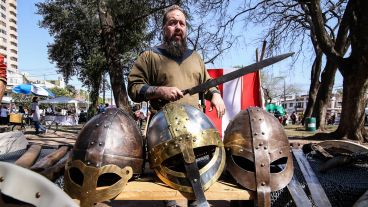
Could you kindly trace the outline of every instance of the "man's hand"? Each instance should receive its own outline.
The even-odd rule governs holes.
[[[219,118],[223,118],[222,117],[225,113],[225,105],[223,100],[220,94],[216,93],[214,93],[211,100],[211,108],[208,110],[211,111],[214,109],[212,108],[216,108],[217,113],[217,117]]]
[[[170,101],[174,101],[178,100],[183,97],[183,92],[182,94],[181,90],[176,87],[171,87],[159,86],[161,87],[157,87],[155,91],[155,94],[157,98]]]

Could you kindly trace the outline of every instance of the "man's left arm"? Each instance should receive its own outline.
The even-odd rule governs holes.
[[[225,113],[226,110],[224,102],[221,96],[220,92],[217,87],[213,87],[211,88],[205,92],[204,97],[211,102],[211,106],[209,110],[210,111],[214,110],[212,109],[214,108],[216,109],[218,118],[222,118],[222,117]],[[203,61],[201,61],[201,66],[203,69],[204,77],[204,81],[202,82],[205,82],[211,79],[212,79],[205,68]]]

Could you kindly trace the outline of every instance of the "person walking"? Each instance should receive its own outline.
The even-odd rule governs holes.
[[[46,128],[42,126],[40,122],[41,118],[40,111],[38,103],[38,98],[36,95],[32,100],[31,110],[33,117],[32,115],[33,121],[35,126],[36,134],[45,133],[47,132]]]

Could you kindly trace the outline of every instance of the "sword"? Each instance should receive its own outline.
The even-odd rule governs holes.
[[[183,95],[189,94],[192,95],[201,92],[205,91],[210,88],[213,87],[217,86],[223,83],[233,80],[242,76],[262,69],[289,57],[293,55],[295,53],[291,52],[293,53],[288,53],[269,58],[253,64],[246,66],[235,71],[229,73],[217,78],[213,79],[194,87],[188,89],[182,90]]]
[[[182,90],[183,95],[189,94],[191,95],[205,91],[212,87],[214,87],[226,82],[233,80],[242,76],[262,69],[289,57],[293,55],[295,53],[291,52],[293,53],[288,53],[269,58],[253,64],[246,66],[235,71],[229,73],[217,78],[213,79],[212,79],[194,87],[188,89]],[[151,105],[154,109],[158,110],[166,104],[168,103],[168,101],[159,99],[157,99],[150,101]]]

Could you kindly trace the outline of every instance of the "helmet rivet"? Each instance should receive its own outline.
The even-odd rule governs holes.
[[[107,126],[109,125],[104,125],[105,128],[109,127]]]
[[[96,124],[96,127],[100,126],[98,125],[100,124]]]
[[[245,150],[241,149],[240,148],[239,152],[243,152]]]
[[[259,118],[259,121],[262,121],[262,118]]]
[[[254,121],[256,119],[252,118],[251,121]]]
[[[101,142],[99,142],[99,146],[102,146],[104,144]]]
[[[258,133],[254,133],[254,136],[258,135]]]
[[[263,135],[265,135],[265,132],[260,133]]]
[[[94,141],[92,141],[91,140],[90,145],[93,145],[94,143]]]
[[[189,118],[186,118],[186,120],[189,120]]]
[[[179,145],[177,144],[175,144],[176,149]]]
[[[0,177],[0,182],[3,182],[4,180],[4,178],[2,177]]]
[[[279,154],[282,154],[282,150],[281,151],[280,149]]]
[[[194,137],[193,142],[196,142],[196,139]]]
[[[35,195],[36,198],[40,198],[41,196],[40,192],[37,192]]]
[[[179,141],[182,141],[182,138],[180,136]]]
[[[163,144],[166,146],[168,146],[168,143]],[[153,152],[153,149],[152,150]]]
[[[175,131],[179,131],[178,127],[177,129],[176,127]]]
[[[267,146],[264,146],[264,149],[267,150]]]
[[[263,163],[261,163],[261,167],[264,167],[266,165]]]
[[[261,185],[264,186],[267,184],[265,182],[261,182]]]
[[[178,119],[178,117],[175,117],[175,119]]]
[[[230,151],[230,148],[226,148],[227,151]]]
[[[90,165],[91,164],[88,160],[87,163],[87,165]]]
[[[262,141],[259,145],[259,146],[263,146],[263,145]]]
[[[257,147],[256,145],[255,149],[259,149],[258,145]]]
[[[193,182],[196,183],[197,181],[197,179],[194,179]]]

